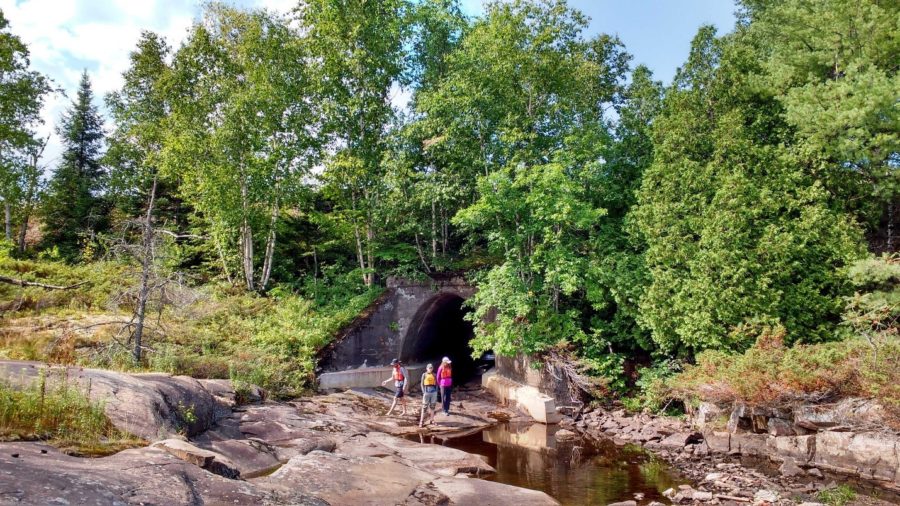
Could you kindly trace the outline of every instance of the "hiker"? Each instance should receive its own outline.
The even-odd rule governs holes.
[[[420,428],[424,426],[425,422],[426,411],[430,411],[430,418],[428,423],[433,423],[435,418],[437,398],[437,378],[433,369],[433,366],[430,362],[426,367],[426,371],[422,374],[421,381],[421,386],[423,394],[422,405],[419,426]]]
[[[399,399],[402,410],[401,417],[407,414],[406,409],[407,405],[404,391],[408,390],[408,371],[398,359],[393,359],[390,364],[393,368],[391,377],[382,382],[383,386],[393,380],[396,388],[393,402],[386,416],[390,416],[397,404]]]
[[[445,415],[450,415],[450,408],[452,385],[452,371],[451,360],[447,357],[443,357],[441,365],[437,371],[438,383],[440,390],[443,411]]]

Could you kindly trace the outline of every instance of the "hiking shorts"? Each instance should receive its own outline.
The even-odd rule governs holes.
[[[433,408],[437,403],[437,392],[436,390],[432,392],[427,392],[427,391],[423,393],[423,405],[429,408]]]
[[[397,398],[403,398],[404,396],[404,389],[405,385],[404,382],[396,382],[395,387],[396,385],[396,391],[394,397]]]

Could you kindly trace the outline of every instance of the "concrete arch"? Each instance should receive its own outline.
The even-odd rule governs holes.
[[[472,358],[469,342],[474,335],[472,324],[464,318],[469,311],[464,305],[465,299],[460,293],[446,291],[435,294],[420,305],[410,322],[400,344],[399,358],[409,364],[422,364],[430,362],[437,367],[442,356],[449,356],[453,362],[455,377],[464,381],[475,373],[475,362]]]

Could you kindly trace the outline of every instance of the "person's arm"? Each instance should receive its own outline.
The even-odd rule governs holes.
[[[421,375],[420,382],[420,386],[423,393],[425,392],[425,383],[424,383],[426,375],[427,375],[427,371]]]
[[[409,384],[410,384],[408,371],[404,366],[401,370],[404,378],[403,387],[404,392],[408,392],[409,390]]]

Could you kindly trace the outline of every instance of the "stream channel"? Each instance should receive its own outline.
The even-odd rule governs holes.
[[[638,447],[618,447],[610,441],[596,443],[580,440],[562,442],[555,439],[556,427],[536,423],[524,424],[505,423],[493,426],[472,434],[447,438],[411,434],[408,439],[423,443],[439,444],[486,457],[497,472],[482,479],[543,491],[565,505],[605,504],[636,499],[635,494],[642,494],[641,503],[653,500],[667,502],[661,494],[667,489],[689,481],[681,479],[663,460],[654,457]]]

